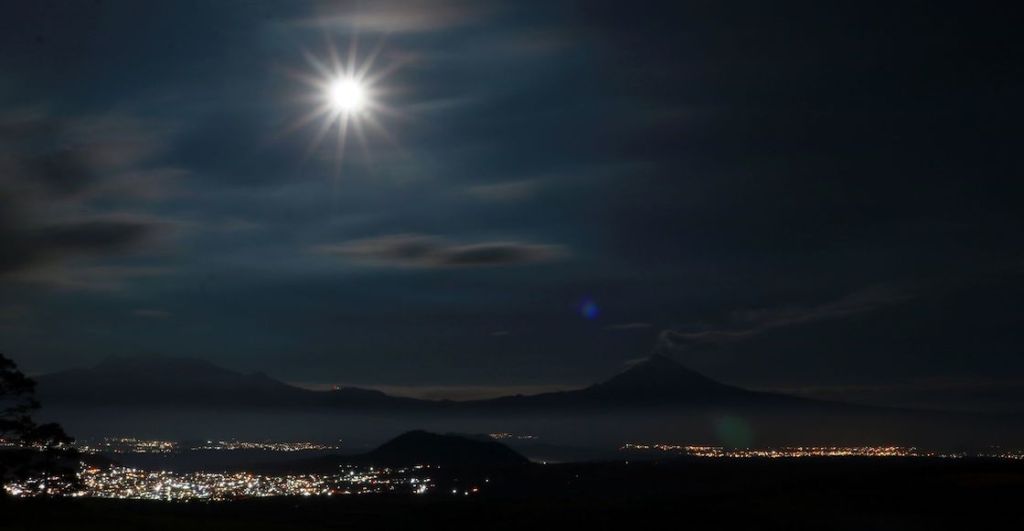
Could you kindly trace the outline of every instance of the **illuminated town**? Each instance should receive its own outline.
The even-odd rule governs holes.
[[[292,442],[221,440],[208,440],[188,445],[175,441],[142,439],[131,437],[107,437],[94,441],[81,441],[75,444],[82,453],[97,454],[103,453],[118,454],[132,454],[173,453],[183,451],[220,451],[253,450],[279,452],[334,451],[341,449],[340,444],[327,444],[306,441]]]
[[[224,501],[253,498],[401,494],[425,494],[439,490],[437,483],[428,475],[432,467],[427,465],[399,468],[342,465],[333,473],[271,475],[245,471],[227,472],[177,472],[165,470],[147,470],[115,465],[107,467],[84,466],[78,474],[78,486],[60,480],[43,478],[5,484],[3,489],[11,496],[24,497],[42,494],[60,496],[173,501]],[[908,446],[792,446],[761,448],[728,448],[721,446],[631,442],[620,446],[619,451],[629,454],[658,454],[716,459],[782,459],[805,458],[931,458],[954,459],[970,458],[1024,460],[1024,451],[996,448],[975,452],[939,452]],[[76,444],[84,454],[165,454],[205,451],[249,450],[279,452],[292,452],[336,450],[341,446],[310,442],[282,442],[208,441],[187,444],[174,441],[117,437]],[[535,439],[534,436],[497,432],[488,435],[495,440]],[[479,493],[479,486],[467,486],[451,490],[452,495],[466,496]],[[0,441],[0,445],[13,446],[8,442]]]
[[[246,450],[256,450],[278,452],[332,451],[341,450],[340,444],[334,445],[311,442],[252,442],[244,441],[230,440],[228,441],[205,441],[205,443],[197,446],[189,447],[193,451],[223,451]]]
[[[493,433],[489,433],[488,436],[493,439],[498,440],[535,440],[539,438],[535,435],[523,434],[518,434],[507,432],[497,432]]]
[[[179,445],[176,441],[138,439],[130,437],[107,437],[94,442],[79,441],[75,445],[80,452],[91,454],[108,453],[116,454],[133,453],[147,454],[152,453],[171,453],[179,450]]]
[[[294,496],[323,496],[401,493],[412,494],[425,494],[434,487],[432,480],[426,476],[430,466],[415,466],[407,469],[343,467],[337,474],[267,475],[245,472],[219,473],[203,472],[181,473],[166,471],[149,471],[123,467],[85,468],[79,474],[80,488],[75,488],[69,484],[42,479],[4,485],[7,493],[15,497],[41,494],[83,497],[176,501],[190,501],[195,500],[222,501],[251,498]]]
[[[797,458],[852,457],[874,457],[878,458],[895,457],[940,458],[964,458],[968,457],[1019,460],[1024,458],[1024,450],[1002,450],[998,449],[982,452],[969,453],[965,452],[942,452],[925,450],[915,447],[893,446],[791,446],[772,448],[727,448],[719,446],[686,445],[663,443],[625,443],[619,450],[626,452],[654,452],[708,458],[749,458],[764,459]]]

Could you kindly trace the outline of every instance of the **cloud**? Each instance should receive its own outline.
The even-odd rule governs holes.
[[[140,118],[123,112],[56,118],[36,106],[0,112],[0,250],[0,281],[45,282],[60,286],[82,287],[95,279],[103,289],[120,284],[113,272],[126,272],[124,278],[137,277],[135,269],[82,261],[99,261],[142,250],[173,228],[174,223],[133,212],[124,212],[118,201],[125,199],[161,200],[169,195],[171,183],[185,172],[153,164],[154,158],[166,149],[167,131],[143,122]]]
[[[182,181],[192,173],[187,170],[170,167],[159,167],[159,168],[132,170],[117,174],[98,183],[92,190],[91,196],[133,199],[144,201],[158,201],[188,194],[178,186]]]
[[[439,237],[417,234],[398,234],[318,246],[315,251],[340,256],[356,261],[385,266],[423,268],[478,267],[519,265],[553,261],[565,256],[569,253],[563,246],[514,242],[488,242],[468,244],[458,244]]]
[[[42,285],[46,287],[66,290],[99,291],[115,291],[125,289],[129,281],[171,275],[175,269],[165,267],[133,266],[80,265],[74,262],[61,262],[43,265],[11,274],[8,278],[21,283]]]
[[[168,138],[175,133],[175,128],[164,124],[158,126],[132,113],[120,111],[109,111],[104,113],[85,115],[65,120],[60,137],[61,143],[77,147],[90,166],[106,171],[136,168],[147,163],[163,152],[167,146]]]
[[[45,226],[35,231],[33,244],[52,252],[63,253],[87,253],[120,252],[135,247],[152,235],[159,223],[143,218],[97,218]]]
[[[509,202],[527,199],[534,195],[539,186],[538,182],[534,180],[517,181],[471,186],[464,191],[469,195],[482,200],[501,202]]]
[[[775,329],[797,326],[823,321],[839,319],[858,314],[869,312],[882,307],[902,302],[910,298],[907,294],[883,288],[873,288],[853,293],[838,299],[815,306],[805,307],[794,306],[740,311],[733,314],[733,324],[694,331],[663,330],[659,337],[657,350],[669,352],[687,350],[696,346],[716,346],[742,341]]]
[[[181,170],[162,167],[154,161],[165,152],[171,139],[176,133],[175,128],[150,123],[130,113],[113,111],[105,113],[70,117],[54,117],[41,108],[19,108],[0,113],[0,184],[7,188],[17,190],[22,197],[28,196],[37,200],[83,200],[82,195],[105,195],[111,191],[119,192],[133,180],[148,181],[150,177],[164,179],[182,174]],[[106,186],[112,179],[118,186]]]
[[[17,222],[7,223],[0,218],[0,245],[5,251],[0,261],[0,278],[35,279],[52,278],[55,271],[67,269],[60,266],[64,262],[83,257],[106,257],[117,256],[143,249],[148,244],[164,233],[167,223],[156,219],[136,216],[105,216],[45,224],[35,227],[22,227]],[[41,274],[32,274],[31,270],[37,268],[44,270]]]
[[[456,0],[439,0],[428,2],[422,2],[414,0],[396,0],[387,2],[325,3],[316,17],[292,21],[291,25],[324,28],[337,28],[386,33],[414,33],[445,30],[472,24],[488,17],[494,9],[487,2]]]

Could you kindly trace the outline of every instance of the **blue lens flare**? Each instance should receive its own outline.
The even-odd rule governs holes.
[[[595,301],[591,299],[584,299],[579,306],[579,311],[580,315],[589,320],[596,319],[599,315],[599,308]]]

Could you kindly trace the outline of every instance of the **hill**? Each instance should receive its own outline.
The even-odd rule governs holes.
[[[367,454],[363,455],[361,459],[376,465],[387,466],[409,466],[419,464],[466,467],[497,466],[514,466],[528,463],[527,459],[507,446],[496,441],[453,434],[438,434],[420,430],[415,430],[403,434],[385,443]]]
[[[474,436],[455,434],[441,434],[420,430],[413,430],[402,434],[384,443],[367,453],[350,455],[331,455],[283,462],[249,465],[249,469],[272,473],[324,473],[336,471],[340,465],[367,465],[385,467],[406,467],[418,465],[427,465],[449,469],[464,469],[485,470],[522,466],[530,463],[527,458],[505,445],[484,436]]]

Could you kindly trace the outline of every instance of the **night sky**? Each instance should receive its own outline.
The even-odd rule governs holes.
[[[527,391],[592,383],[657,350],[711,376],[741,386],[885,403],[997,408],[1024,407],[1024,189],[1021,160],[1024,72],[1019,20],[998,8],[936,2],[429,2],[50,2],[5,2],[0,24],[0,349],[32,374],[95,363],[111,355],[189,356],[298,383],[371,385],[437,397]],[[309,59],[348,58],[354,46],[356,62],[378,77],[366,96],[374,103],[340,149],[335,124],[317,144],[323,116],[299,126],[322,97],[299,77],[318,74]]]

